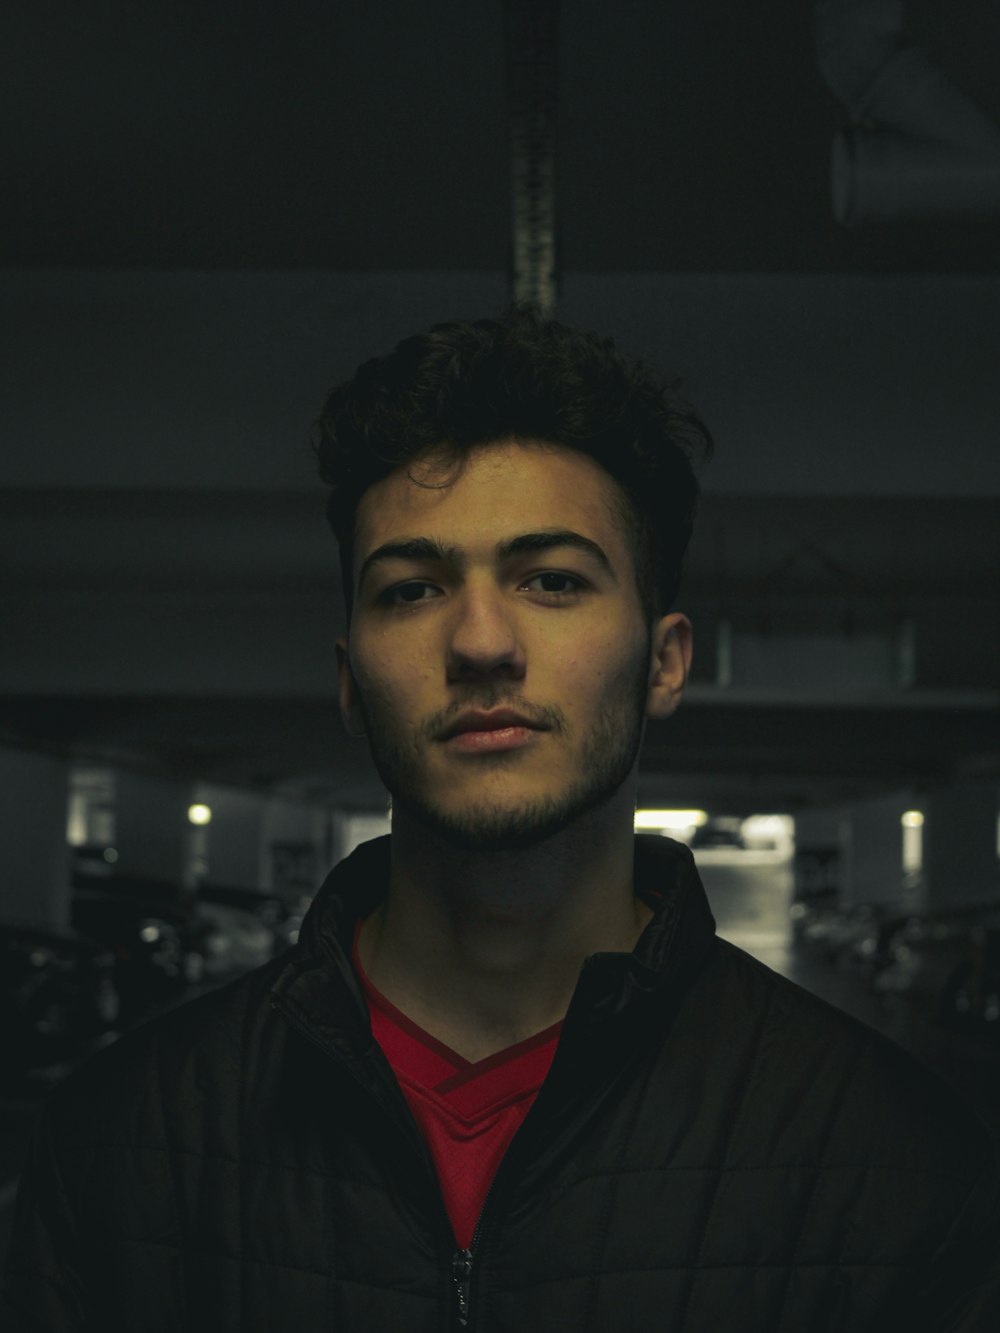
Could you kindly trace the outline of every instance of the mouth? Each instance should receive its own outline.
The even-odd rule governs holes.
[[[517,727],[513,726],[488,730],[469,730],[457,733],[444,743],[450,750],[467,753],[493,753],[518,749],[534,741],[541,733],[538,729],[522,726]]]
[[[491,711],[470,711],[462,714],[444,730],[440,739],[451,749],[468,753],[492,753],[519,748],[530,743],[547,728],[540,726],[520,714],[510,710],[495,710]]]
[[[442,732],[440,739],[447,741],[460,735],[472,733],[489,733],[506,730],[544,730],[536,723],[514,711],[506,709],[498,709],[485,711],[470,710],[460,715]]]

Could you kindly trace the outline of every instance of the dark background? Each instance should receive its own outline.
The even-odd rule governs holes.
[[[324,799],[380,800],[365,757],[342,738],[331,700],[332,640],[341,620],[335,561],[306,439],[326,389],[361,361],[435,319],[488,314],[509,296],[510,210],[502,9],[500,3],[106,3],[5,6],[3,52],[2,360],[0,736],[221,781],[270,785]],[[811,6],[794,0],[710,0],[698,6],[564,3],[559,42],[557,197],[559,315],[604,331],[683,382],[718,437],[684,601],[697,626],[695,684],[687,711],[649,739],[647,796],[688,802],[761,800],[778,809],[997,764],[997,619],[1000,227],[989,213],[843,226],[833,218],[830,142],[848,118],[817,65]],[[1000,12],[991,0],[907,3],[906,31],[967,95],[998,119]],[[774,642],[806,636],[833,662],[832,638],[898,635],[903,624],[916,645],[908,688],[843,688],[844,672],[773,667]],[[765,659],[718,688],[718,621],[765,645]]]
[[[70,886],[62,841],[68,773],[82,797],[139,784],[147,818],[161,789],[176,801],[178,841],[188,792],[215,783],[217,837],[229,808],[232,847],[280,801],[283,816],[384,811],[385,799],[363,745],[345,736],[334,705],[334,636],[343,629],[337,558],[307,440],[326,390],[363,360],[435,321],[495,313],[511,296],[511,200],[503,10],[500,0],[242,0],[18,0],[0,14],[0,851],[0,919],[67,924]],[[839,7],[793,0],[563,1],[559,25],[556,184],[558,316],[597,330],[684,384],[717,438],[680,605],[695,622],[695,674],[683,709],[647,733],[640,800],[728,816],[788,812],[830,873],[825,904],[867,971],[804,969],[790,945],[791,867],[705,868],[714,907],[731,937],[917,1048],[1000,1117],[1000,954],[965,1031],[938,1026],[943,980],[999,938],[996,820],[1000,775],[1000,154],[958,143],[929,93],[894,139],[873,109],[851,114],[820,69],[814,19]],[[902,15],[899,35],[996,126],[1000,121],[1000,7],[992,0],[870,0],[871,16]],[[885,149],[903,205],[839,221],[830,175],[833,141],[851,122]],[[880,914],[969,912],[918,1004],[905,952],[885,954],[879,998],[868,988]],[[926,811],[932,875],[915,897],[899,873],[899,819],[911,806]],[[9,1210],[32,1093],[0,1102],[0,1213]],[[285,847],[312,867],[333,850],[319,841]],[[971,842],[985,846],[973,880],[957,867]],[[970,156],[982,171],[982,191],[968,187]]]

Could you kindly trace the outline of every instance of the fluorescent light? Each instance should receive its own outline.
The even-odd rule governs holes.
[[[203,826],[210,823],[212,816],[211,808],[206,804],[200,803],[196,803],[189,806],[187,814],[190,823],[194,825]]]
[[[708,821],[709,815],[704,810],[664,809],[640,809],[635,811],[634,824],[635,829],[662,830],[683,830],[702,826]]]

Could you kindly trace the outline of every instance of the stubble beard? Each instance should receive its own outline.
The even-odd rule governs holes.
[[[610,802],[634,769],[643,737],[647,687],[646,672],[648,656],[645,652],[624,689],[602,711],[582,744],[577,779],[563,791],[533,798],[473,801],[456,808],[443,807],[427,797],[427,786],[420,749],[404,747],[387,708],[361,703],[374,764],[392,799],[393,809],[421,824],[430,836],[458,850],[488,855],[531,849],[562,832],[589,813]],[[479,707],[519,706],[509,693],[496,689],[488,699],[481,691],[473,702]],[[475,758],[471,762],[513,766],[519,759],[519,751]],[[551,713],[553,740],[540,740],[542,745],[558,742],[559,733],[565,735],[565,724],[557,710]]]

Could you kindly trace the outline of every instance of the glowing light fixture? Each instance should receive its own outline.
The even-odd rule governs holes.
[[[635,829],[657,830],[682,830],[703,826],[709,819],[708,813],[702,810],[664,809],[640,809],[635,812],[634,825]]]
[[[902,866],[905,874],[912,877],[919,875],[923,868],[923,837],[924,813],[918,810],[910,810],[903,813],[900,820],[902,828]]]
[[[203,826],[210,823],[212,816],[211,808],[207,805],[202,803],[196,803],[189,806],[187,814],[190,823],[197,826]]]

